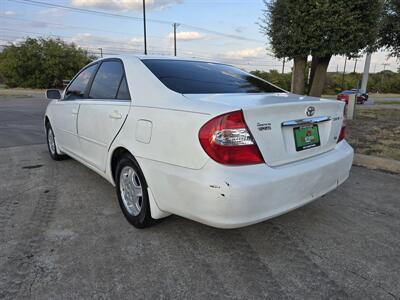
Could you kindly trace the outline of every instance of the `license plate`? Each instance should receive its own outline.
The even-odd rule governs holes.
[[[306,126],[297,127],[293,129],[294,131],[294,135],[295,141],[296,151],[300,151],[308,149],[315,147],[320,146],[320,138],[319,134],[318,125],[304,125]]]

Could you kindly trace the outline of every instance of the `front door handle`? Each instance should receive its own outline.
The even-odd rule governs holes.
[[[120,119],[122,118],[122,114],[117,111],[114,111],[110,113],[109,116],[111,119]]]
[[[71,115],[77,115],[78,113],[78,109],[77,108],[73,108],[71,113],[73,114]]]

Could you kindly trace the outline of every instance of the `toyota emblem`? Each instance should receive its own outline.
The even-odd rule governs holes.
[[[310,106],[308,107],[307,107],[306,111],[306,115],[310,117],[314,115],[315,111],[315,107],[311,106]]]

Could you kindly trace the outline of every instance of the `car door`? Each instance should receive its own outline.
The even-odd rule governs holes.
[[[121,60],[117,59],[111,59],[109,60],[103,60],[94,77],[89,91],[87,99],[80,101],[80,105],[78,119],[78,132],[81,149],[82,158],[92,166],[102,171],[105,171],[106,161],[106,157],[109,147],[125,121],[130,108],[130,96],[123,65]]]
[[[57,143],[61,149],[76,155],[80,155],[80,145],[77,130],[77,120],[80,106],[79,101],[85,97],[86,91],[93,76],[97,68],[98,64],[93,64],[88,66],[76,75],[67,88],[62,99],[56,102],[52,108],[54,116],[52,122],[53,130],[54,128]]]

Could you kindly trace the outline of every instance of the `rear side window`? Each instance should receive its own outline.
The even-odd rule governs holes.
[[[124,76],[121,82],[117,96],[117,99],[124,100],[131,100],[129,91],[126,79],[126,77]]]
[[[79,73],[77,77],[74,79],[66,91],[64,99],[67,100],[71,100],[80,99],[84,98],[85,91],[90,80],[97,67],[97,63],[88,67]]]
[[[161,82],[170,89],[176,92],[184,94],[204,94],[245,93],[267,93],[284,92],[284,91],[263,80],[237,68],[222,64],[203,62],[179,60],[147,59],[141,60]]]
[[[117,61],[104,61],[100,66],[97,72],[93,81],[89,95],[89,98],[98,99],[116,99],[117,95],[121,82],[124,76],[124,72],[123,67],[121,62]]]

